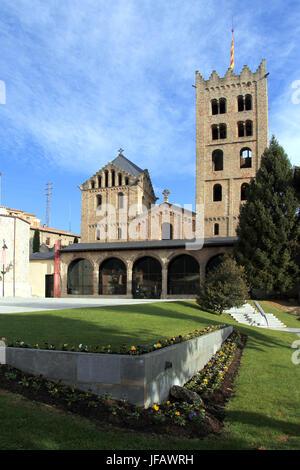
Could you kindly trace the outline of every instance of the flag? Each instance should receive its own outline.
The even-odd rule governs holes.
[[[231,59],[230,68],[233,69],[234,69],[234,45],[233,30],[232,31],[232,35],[231,50]]]

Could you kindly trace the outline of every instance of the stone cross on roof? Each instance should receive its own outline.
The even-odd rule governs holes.
[[[168,202],[168,197],[170,193],[171,192],[167,189],[165,189],[162,193],[164,196],[164,202]]]
[[[119,156],[123,156],[124,149],[121,148],[117,151],[119,152]]]

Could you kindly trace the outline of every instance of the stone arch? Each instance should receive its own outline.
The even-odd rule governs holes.
[[[162,263],[156,257],[148,255],[150,256],[143,256],[139,257],[134,261],[132,271],[132,294],[134,298],[160,298],[162,290]]]
[[[67,273],[67,293],[73,295],[93,295],[93,265],[88,259],[84,258],[76,258],[69,263]]]
[[[173,257],[170,261],[168,265],[168,275],[167,290],[168,294],[173,295],[195,295],[198,289],[200,281],[200,265],[196,258],[190,255],[186,254],[181,254]]]
[[[100,263],[99,268],[99,295],[125,295],[127,288],[127,268],[125,262],[119,258],[115,257],[107,257]]]

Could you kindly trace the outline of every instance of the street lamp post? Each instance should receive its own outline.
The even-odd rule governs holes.
[[[3,279],[2,294],[2,295],[4,299],[5,287],[5,275],[6,271],[5,269],[6,259],[6,255],[5,250],[9,249],[8,248],[6,245],[5,241],[3,238],[2,255],[2,281]]]

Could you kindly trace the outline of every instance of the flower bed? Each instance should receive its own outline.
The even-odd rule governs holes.
[[[204,405],[182,401],[169,400],[161,404],[153,404],[152,407],[146,409],[140,406],[133,405],[124,400],[114,400],[107,394],[99,396],[88,392],[82,392],[72,387],[65,386],[60,382],[54,382],[46,379],[41,376],[33,376],[7,365],[1,365],[0,370],[0,388],[23,394],[32,400],[36,400],[57,406],[101,422],[141,431],[146,431],[178,435],[182,435],[186,437],[202,437],[218,429],[218,422],[211,413],[204,400]],[[222,386],[222,382],[231,366],[236,352],[240,337],[237,333],[232,333],[224,343],[221,349],[211,359],[204,369],[197,374],[184,386],[197,392],[204,398],[207,393],[215,390]]]
[[[203,369],[193,376],[189,382],[185,386],[186,388],[195,392],[201,395],[211,393],[220,387],[231,364],[240,340],[240,333],[235,331],[230,336],[223,344],[221,348],[206,365]]]
[[[8,343],[5,338],[1,338],[7,347],[13,347],[33,349],[79,352],[96,353],[119,354],[139,355],[144,354],[175,344],[190,340],[194,338],[199,337],[225,327],[227,325],[213,325],[199,330],[197,329],[190,333],[184,335],[172,336],[169,338],[160,339],[157,343],[150,345],[130,345],[122,344],[118,350],[114,350],[111,345],[95,345],[95,346],[80,344],[76,346],[68,344],[56,345],[46,342],[42,343],[38,343],[31,345],[19,339]]]

